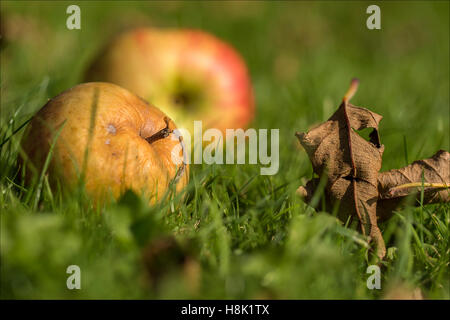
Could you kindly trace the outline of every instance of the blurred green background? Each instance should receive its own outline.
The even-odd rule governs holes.
[[[312,176],[312,169],[306,154],[299,146],[293,134],[325,120],[335,111],[353,76],[360,79],[360,88],[351,103],[368,108],[384,117],[380,126],[381,141],[385,146],[382,171],[402,167],[414,160],[429,157],[440,149],[449,150],[449,3],[445,1],[360,2],[356,1],[202,2],[152,1],[103,2],[1,1],[1,139],[13,136],[1,146],[1,298],[357,298],[376,298],[419,293],[427,298],[449,298],[448,204],[405,209],[381,226],[389,251],[382,270],[382,290],[368,290],[366,269],[370,261],[365,240],[354,229],[346,229],[327,213],[316,213],[295,196],[295,189]],[[77,196],[63,198],[44,187],[37,206],[32,205],[36,197],[14,183],[21,130],[16,130],[52,97],[80,82],[84,70],[107,40],[119,32],[137,26],[196,28],[208,31],[233,45],[243,56],[249,69],[256,96],[257,113],[252,128],[280,128],[280,170],[276,176],[260,176],[258,166],[197,166],[193,168],[186,198],[174,208],[173,203],[165,203],[149,208],[136,195],[128,194],[117,204],[111,204],[99,214]],[[66,266],[78,264],[82,271],[82,289],[71,291],[66,288]],[[75,3],[81,7],[81,30],[67,30],[66,7]],[[381,30],[368,30],[366,8],[370,3],[381,7]]]

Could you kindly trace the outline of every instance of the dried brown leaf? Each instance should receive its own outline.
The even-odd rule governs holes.
[[[392,216],[392,211],[399,207],[404,199],[411,194],[416,194],[419,200],[422,187],[422,179],[424,193],[423,204],[446,202],[450,202],[450,191],[448,188],[450,185],[450,153],[444,150],[440,150],[429,159],[419,160],[403,168],[380,173],[378,177],[379,201],[377,208],[377,214],[382,221]]]
[[[380,231],[377,225],[377,219],[384,220],[390,217],[408,195],[420,192],[422,186],[424,191],[423,204],[442,202],[450,202],[450,153],[441,149],[432,158],[416,161],[406,167],[381,173],[380,171],[384,146],[380,144],[378,125],[383,117],[367,109],[350,105],[348,101],[356,91],[357,82],[353,81],[351,86],[338,110],[325,122],[305,133],[295,133],[307,153],[312,163],[314,172],[321,177],[327,178],[324,194],[325,206],[329,209],[339,204],[338,217],[345,222],[348,217],[357,217],[360,223],[361,231],[375,241],[378,257],[383,258],[386,252],[384,242]],[[297,193],[310,203],[318,189],[320,179],[314,178],[298,188]],[[356,131],[372,127],[369,141],[365,140]]]
[[[378,124],[383,117],[364,108],[354,106],[348,103],[348,97],[344,99],[338,110],[324,123],[306,133],[295,133],[300,142],[305,149],[312,163],[314,172],[320,176],[326,174],[328,179],[325,189],[326,194],[332,204],[340,202],[338,217],[345,222],[348,216],[359,218],[362,233],[375,240],[378,257],[383,257],[385,253],[384,241],[377,225],[376,209],[378,197],[378,173],[381,167],[382,156],[384,148],[380,143],[378,133]],[[368,142],[354,130],[361,130],[366,128],[374,128]],[[356,88],[356,83],[353,82],[348,95],[352,96]],[[299,192],[304,191],[308,194],[308,189],[300,189]]]

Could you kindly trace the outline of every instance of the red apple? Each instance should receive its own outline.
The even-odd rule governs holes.
[[[223,132],[228,128],[245,128],[254,117],[254,101],[251,84],[245,63],[238,53],[228,44],[205,32],[196,30],[164,30],[148,28],[142,28],[121,34],[110,43],[96,59],[86,74],[87,81],[105,81],[117,84],[133,92],[154,104],[170,116],[181,127],[188,129],[192,133],[194,120],[202,120],[204,128],[217,128]]]
[[[26,155],[22,161],[39,176],[52,145],[54,145],[48,172],[52,184],[58,183],[70,189],[77,185],[80,177],[84,177],[86,190],[97,202],[101,202],[111,195],[117,199],[127,188],[146,195],[151,203],[162,197],[168,188],[169,184],[174,181],[178,191],[188,183],[188,165],[177,165],[172,159],[172,150],[182,150],[179,145],[181,141],[172,135],[176,125],[161,111],[125,89],[111,83],[86,83],[75,86],[52,99],[33,118],[21,143]]]

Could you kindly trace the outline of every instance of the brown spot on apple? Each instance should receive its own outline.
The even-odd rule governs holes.
[[[108,134],[109,133],[115,135],[117,131],[116,127],[112,124],[109,124],[107,127]]]

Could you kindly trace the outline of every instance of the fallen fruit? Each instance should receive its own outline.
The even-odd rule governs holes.
[[[225,133],[226,128],[245,128],[254,117],[254,101],[251,84],[245,63],[238,53],[231,46],[212,35],[202,31],[177,29],[162,30],[151,28],[140,28],[120,35],[114,39],[95,60],[86,74],[85,81],[105,81],[117,84],[137,94],[161,109],[181,127],[193,134],[193,122],[201,119],[204,128],[216,128]]]
[[[97,202],[101,202],[111,195],[117,199],[126,189],[131,189],[148,197],[150,203],[161,198],[167,190],[171,182],[176,183],[176,191],[182,188],[188,183],[188,165],[183,163],[178,166],[173,162],[171,154],[174,147],[183,142],[173,137],[172,131],[176,128],[174,123],[161,111],[130,92],[116,85],[108,83],[86,83],[75,86],[52,99],[33,117],[22,142],[22,147],[26,155],[20,160],[28,167],[27,181],[31,182],[33,178],[31,174],[34,168],[35,177],[42,176],[42,171],[47,169],[50,182],[54,186],[59,184],[70,189],[76,186],[81,179],[85,184],[86,191]],[[46,158],[51,160],[46,168]]]
[[[450,193],[448,189],[450,182],[449,168],[450,162],[449,152],[440,150],[433,158],[418,161],[402,169],[379,173],[384,147],[380,142],[378,131],[378,125],[383,117],[365,108],[353,106],[348,102],[356,91],[359,82],[354,79],[338,110],[325,122],[306,133],[297,132],[296,136],[306,151],[312,163],[314,172],[320,177],[326,178],[326,182],[324,190],[325,203],[329,211],[338,204],[338,217],[345,222],[347,218],[358,218],[362,232],[375,242],[378,257],[383,258],[386,252],[384,241],[377,224],[379,218],[385,219],[389,218],[393,210],[397,209],[406,196],[417,191],[419,187],[423,186],[426,195],[423,203],[444,202],[450,202]],[[302,186],[296,191],[310,203],[320,183],[320,178],[316,178],[307,182],[306,186]],[[357,131],[368,128],[373,128],[368,141],[359,135]],[[424,180],[422,184],[422,170],[424,174]]]

